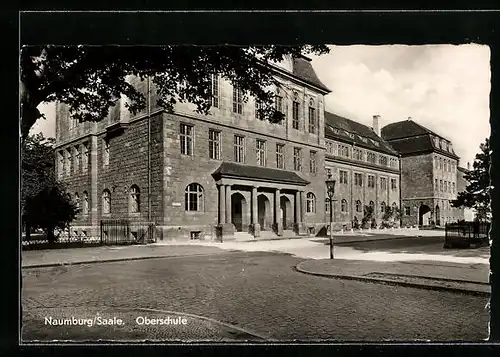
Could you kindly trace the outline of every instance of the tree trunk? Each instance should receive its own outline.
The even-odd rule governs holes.
[[[20,85],[20,95],[21,131],[21,137],[23,141],[29,134],[30,129],[35,123],[42,115],[37,108],[41,101],[35,99],[35,94],[31,92],[21,80]]]
[[[50,227],[49,227],[47,228],[46,229],[46,233],[47,239],[49,243],[54,243],[56,240],[56,238],[54,234],[54,228]]]

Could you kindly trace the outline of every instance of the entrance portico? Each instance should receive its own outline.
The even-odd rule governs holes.
[[[305,210],[305,187],[309,182],[303,179],[293,172],[260,167],[256,167],[231,163],[224,163],[212,174],[217,183],[219,195],[219,218],[218,225],[225,240],[233,238],[235,231],[247,232],[258,238],[262,231],[270,231],[279,236],[283,235],[284,228],[293,229],[296,234],[305,234],[304,216]]]

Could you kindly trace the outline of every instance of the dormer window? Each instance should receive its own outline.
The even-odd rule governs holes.
[[[439,147],[439,138],[435,137],[434,138],[434,145],[435,147]]]

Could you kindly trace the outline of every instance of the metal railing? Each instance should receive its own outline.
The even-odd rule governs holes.
[[[101,244],[108,245],[133,244],[143,244],[156,242],[155,233],[155,224],[152,222],[133,222],[127,219],[113,219],[109,220],[101,220],[100,229],[100,236]]]
[[[489,244],[489,238],[490,222],[469,222],[449,223],[445,224],[445,247],[450,247],[462,245],[470,246],[470,244]]]

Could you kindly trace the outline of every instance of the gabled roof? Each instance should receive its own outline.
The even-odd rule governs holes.
[[[355,145],[376,151],[398,156],[398,153],[389,144],[380,137],[369,127],[357,122],[340,116],[336,114],[325,111],[325,136],[326,138],[346,140],[355,143]],[[344,131],[354,134],[353,137],[347,136]],[[366,142],[361,138],[367,138]],[[373,143],[371,140],[375,141],[378,145]]]
[[[310,184],[308,180],[303,179],[294,172],[290,171],[269,168],[258,166],[245,165],[231,162],[223,162],[219,167],[212,175],[217,180],[224,177],[231,178],[254,179],[264,181],[278,182],[291,184],[304,185]]]
[[[412,136],[416,136],[426,134],[430,134],[434,135],[439,136],[430,130],[411,120],[402,121],[389,124],[383,127],[381,131],[381,134],[384,139],[389,141],[394,139],[405,138]]]
[[[309,83],[326,91],[331,92],[331,90],[324,85],[319,79],[316,74],[311,64],[309,58],[302,56],[300,57],[293,58],[293,74],[297,77],[304,81]]]

